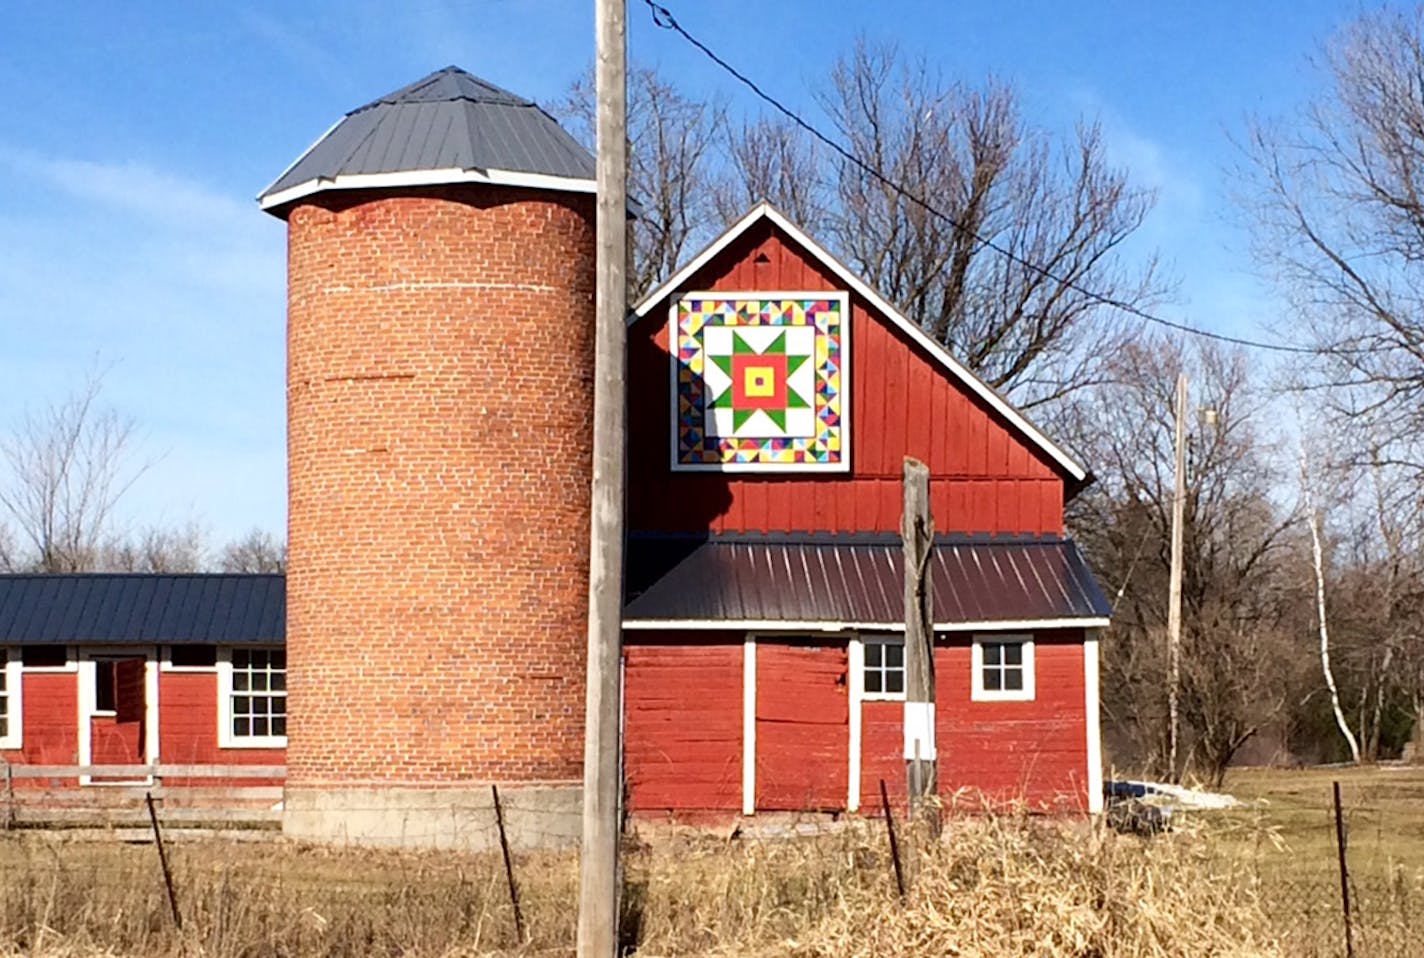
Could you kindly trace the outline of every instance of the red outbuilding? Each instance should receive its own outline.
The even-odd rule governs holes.
[[[41,780],[48,785],[107,785],[150,781],[148,775],[81,773],[83,768],[174,766],[281,766],[284,762],[286,730],[285,594],[281,575],[165,575],[85,574],[0,576],[0,764],[73,768],[74,775]],[[15,779],[15,788],[36,783],[24,776]],[[204,784],[222,784],[210,776]]]
[[[625,767],[632,807],[640,813],[853,811],[879,805],[879,780],[903,796],[905,673],[900,525],[903,459],[912,456],[928,465],[936,541],[931,568],[935,607],[936,742],[941,796],[974,804],[1022,801],[1041,809],[1094,812],[1101,807],[1097,631],[1107,625],[1108,606],[1063,526],[1064,502],[1090,480],[1086,469],[782,214],[763,203],[637,305],[629,322],[629,598],[625,613]]]

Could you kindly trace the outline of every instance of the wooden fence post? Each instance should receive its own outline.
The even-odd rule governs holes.
[[[1347,958],[1353,958],[1352,918],[1346,853],[1347,849],[1347,838],[1343,822],[1340,783],[1335,781],[1333,787],[1334,818],[1337,843],[1337,850]]]

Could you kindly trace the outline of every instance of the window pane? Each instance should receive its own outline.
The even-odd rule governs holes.
[[[268,685],[268,677],[266,673],[261,672],[257,672],[251,675],[250,689],[254,691],[267,691]]]
[[[252,700],[249,696],[235,696],[233,702],[233,710],[235,714],[248,715],[253,711],[251,706]]]
[[[899,668],[903,667],[904,659],[904,647],[900,644],[888,644],[885,646],[886,652],[886,662],[889,667]]]
[[[892,671],[886,673],[886,680],[887,692],[898,694],[902,694],[905,690],[904,683],[904,675],[903,671]]]
[[[258,718],[253,720],[253,735],[258,736],[264,736],[268,735],[269,724],[268,719],[264,718]]]
[[[1020,643],[1003,644],[1004,663],[1011,666],[1018,666],[1022,664],[1023,660],[1023,645]]]
[[[864,650],[865,656],[865,664],[870,667],[879,667],[882,663],[882,651],[884,646],[879,643],[870,642],[865,644]]]
[[[286,670],[285,651],[272,651],[267,653],[267,659],[268,667],[274,670]]]
[[[115,667],[116,663],[112,661],[100,661],[95,663],[95,678],[94,695],[95,707],[97,711],[115,711],[116,674]]]
[[[985,668],[982,674],[983,682],[983,686],[986,691],[1001,691],[1001,672],[997,669]]]
[[[249,689],[249,673],[234,671],[232,678],[233,685],[233,689],[237,691],[245,691]]]
[[[6,711],[3,702],[0,702],[0,737],[8,736],[8,720]]]
[[[864,690],[868,693],[878,693],[882,692],[882,673],[878,670],[871,671],[867,670],[864,676]]]
[[[251,653],[246,650],[237,649],[232,652],[231,660],[232,664],[235,669],[247,669],[251,667]]]
[[[3,665],[0,665],[0,693],[4,693],[6,690],[7,673],[3,667]]]
[[[1023,688],[1023,670],[1020,668],[1005,669],[1004,676],[1004,689],[1012,691],[1021,691]]]
[[[249,718],[240,717],[234,719],[233,726],[235,736],[240,737],[246,737],[251,735],[251,722]]]
[[[995,643],[985,643],[981,645],[983,663],[987,666],[998,666],[1001,662],[1002,645]]]
[[[272,719],[272,734],[279,736],[285,736],[286,732],[285,717],[280,715]]]
[[[281,671],[271,673],[271,689],[278,691],[285,691],[286,687],[285,672]]]

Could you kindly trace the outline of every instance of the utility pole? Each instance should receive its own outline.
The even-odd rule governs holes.
[[[577,937],[577,958],[613,958],[617,943],[618,889],[617,884],[621,630],[624,530],[627,197],[626,186],[626,0],[595,0],[596,27],[597,169],[596,337],[586,711],[580,889]]]
[[[929,501],[929,472],[924,463],[906,456],[903,467],[903,510],[901,527],[904,568],[904,585],[906,700],[904,710],[904,743],[912,821],[926,818],[926,798],[936,793],[937,767],[934,720],[935,694],[933,651],[933,592],[929,569],[933,546],[934,527]]]
[[[1180,373],[1177,379],[1175,405],[1175,463],[1171,539],[1171,557],[1168,618],[1168,631],[1169,781],[1176,783],[1179,777],[1177,764],[1179,747],[1179,702],[1181,651],[1181,612],[1183,565],[1183,531],[1186,494],[1185,458],[1188,381],[1185,373]]]

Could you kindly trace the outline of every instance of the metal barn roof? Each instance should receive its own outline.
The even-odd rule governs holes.
[[[538,105],[451,65],[348,113],[258,197],[264,210],[274,210],[301,197],[329,189],[371,188],[477,182],[593,192],[595,172],[595,158]]]
[[[631,600],[625,605],[624,622],[628,628],[904,628],[902,553],[897,537],[826,535],[774,538],[728,537],[702,541],[653,539],[630,542],[629,581]],[[937,540],[931,564],[936,628],[948,630],[1106,626],[1110,608],[1074,544],[1066,539],[946,537]]]
[[[285,583],[281,574],[47,574],[0,576],[0,644],[95,643],[236,643],[283,642],[285,635]]]

